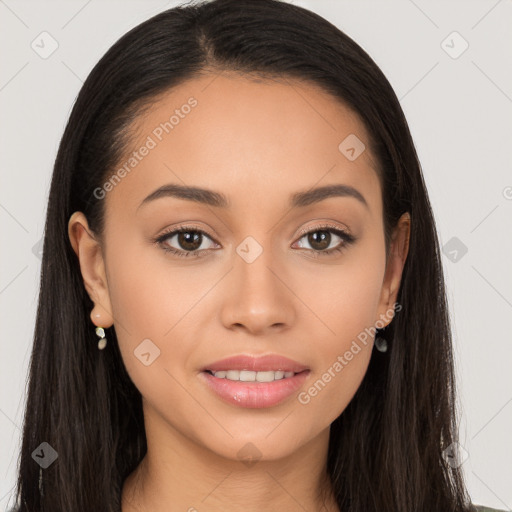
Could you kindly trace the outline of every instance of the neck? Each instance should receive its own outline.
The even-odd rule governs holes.
[[[174,510],[193,512],[224,512],[228,510],[243,510],[247,512],[255,512],[263,510],[307,510],[313,512],[339,512],[332,494],[326,469],[329,429],[324,431],[306,445],[301,446],[284,458],[274,460],[259,453],[252,461],[228,459],[195,442],[165,423],[146,416],[147,453],[139,465],[125,481],[122,494],[122,512],[167,512],[171,503]],[[251,447],[246,450],[251,454]]]

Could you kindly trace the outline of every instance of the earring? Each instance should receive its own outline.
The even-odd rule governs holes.
[[[101,327],[96,327],[95,331],[99,338],[100,338],[98,342],[98,348],[99,350],[103,350],[106,346],[107,342],[107,340],[105,337],[105,333],[103,328]]]
[[[375,340],[375,348],[379,351],[383,353],[387,351],[388,347],[387,341],[384,338],[380,337],[376,337]]]
[[[39,474],[39,480],[38,484],[39,490],[41,496],[44,496],[43,485],[42,468],[43,467],[40,467]]]

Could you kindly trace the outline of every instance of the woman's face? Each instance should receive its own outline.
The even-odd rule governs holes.
[[[89,283],[99,313],[112,316],[123,360],[131,379],[143,395],[146,430],[184,440],[228,458],[260,457],[269,460],[286,456],[316,438],[327,434],[330,423],[344,411],[364,377],[373,348],[373,327],[390,323],[405,254],[392,250],[386,266],[381,190],[363,123],[340,102],[313,85],[296,82],[256,82],[234,74],[208,75],[186,82],[159,98],[133,127],[134,139],[116,170],[118,176],[95,193],[105,201],[106,217],[101,265],[87,266],[85,251],[81,261],[85,281]],[[237,356],[249,358],[217,364],[213,363]],[[210,192],[187,191],[185,187],[206,189]],[[186,226],[185,234],[169,233]],[[223,372],[216,377],[206,370]]]

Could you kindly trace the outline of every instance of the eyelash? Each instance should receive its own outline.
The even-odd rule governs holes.
[[[326,231],[339,236],[342,240],[338,246],[327,250],[305,249],[312,254],[315,258],[319,257],[330,256],[336,253],[340,253],[349,245],[355,242],[356,238],[340,228],[326,224],[317,226],[315,228],[301,231],[300,236],[297,241],[309,234],[321,231]],[[191,257],[195,258],[204,257],[209,249],[198,251],[182,251],[171,247],[165,246],[164,242],[175,235],[184,232],[198,233],[208,238],[217,243],[208,233],[194,226],[180,226],[179,228],[165,232],[152,241],[161,247],[165,252],[174,254],[179,257]]]

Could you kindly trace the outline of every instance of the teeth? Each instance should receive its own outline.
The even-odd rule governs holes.
[[[249,371],[243,370],[239,372],[239,380],[245,382],[252,382],[256,381],[256,373],[258,372],[253,371]]]
[[[275,380],[280,380],[284,378],[288,378],[294,376],[295,372],[285,372],[281,370],[277,371],[257,371],[240,370],[242,371],[234,370],[228,370],[226,371],[218,371],[213,373],[216,378],[224,378],[229,380],[247,382],[271,382]]]

